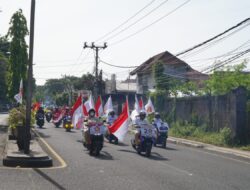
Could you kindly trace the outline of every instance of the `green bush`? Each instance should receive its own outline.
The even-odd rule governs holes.
[[[25,125],[26,115],[26,111],[25,106],[21,105],[23,106],[20,106],[16,108],[11,109],[9,113],[8,124],[9,122],[9,127],[12,128],[16,128],[18,126],[23,126]],[[36,113],[32,112],[31,117],[31,124],[32,126],[35,122],[35,114]]]
[[[209,131],[207,126],[206,125],[200,126],[195,126],[184,121],[182,122],[176,122],[172,124],[170,129],[169,131],[169,135],[171,136],[185,138],[200,141],[206,143],[218,145],[222,146],[226,146],[231,144],[232,142],[231,133],[231,129],[229,128],[223,128],[218,132],[213,132]]]

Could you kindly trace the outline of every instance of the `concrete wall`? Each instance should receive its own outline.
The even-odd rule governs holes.
[[[248,135],[248,130],[249,128],[247,123],[248,119],[247,120],[246,101],[247,103],[246,94],[246,90],[243,88],[239,88],[235,90],[226,95],[210,97],[209,96],[197,97],[190,97],[178,98],[175,100],[172,98],[165,98],[161,106],[156,108],[157,110],[170,116],[174,120],[186,121],[190,122],[195,119],[198,125],[207,124],[212,130],[217,131],[222,128],[229,127],[232,131],[232,135],[236,138],[245,141]],[[174,103],[176,100],[176,104]]]

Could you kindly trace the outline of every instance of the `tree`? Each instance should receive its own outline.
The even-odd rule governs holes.
[[[0,52],[2,52],[2,54],[6,57],[10,56],[9,55],[10,43],[5,35],[4,37],[0,37]]]
[[[17,92],[18,94],[19,84],[22,77],[24,84],[26,79],[27,74],[28,56],[27,49],[28,47],[26,43],[25,38],[28,34],[28,31],[26,19],[23,14],[21,9],[14,13],[10,21],[10,27],[8,31],[7,37],[10,38],[10,60],[8,66],[8,73],[7,77],[8,81],[8,96],[12,99]]]
[[[211,75],[209,80],[206,83],[205,91],[208,92],[213,95],[223,95],[240,86],[245,87],[249,92],[250,90],[250,74],[243,71],[246,67],[246,62],[242,62],[244,63],[234,66],[230,67],[225,71],[216,71]]]
[[[7,88],[6,83],[6,73],[7,65],[8,61],[7,60],[1,52],[0,53],[0,102],[5,102],[7,98],[6,95]]]

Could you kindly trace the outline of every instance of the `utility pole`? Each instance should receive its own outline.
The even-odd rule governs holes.
[[[92,45],[88,45],[86,41],[83,48],[85,49],[86,48],[90,48],[94,50],[95,52],[95,79],[94,92],[94,96],[96,100],[98,95],[98,90],[99,92],[101,87],[100,85],[100,81],[97,79],[99,79],[98,72],[99,56],[99,51],[100,49],[104,49],[107,48],[107,43],[105,42],[103,46],[96,46],[93,41],[91,44]]]
[[[24,141],[24,152],[25,154],[29,154],[30,150],[30,139],[31,135],[30,133],[31,117],[31,113],[32,95],[32,87],[33,69],[33,53],[34,35],[34,29],[35,11],[35,0],[31,0],[31,8],[30,27],[30,33],[29,50],[29,54],[28,73],[27,94],[26,107],[26,123]]]

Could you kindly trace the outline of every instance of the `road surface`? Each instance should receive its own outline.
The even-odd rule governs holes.
[[[46,124],[44,129],[37,129],[47,142],[64,160],[67,164],[67,167],[58,169],[12,169],[0,168],[0,189],[3,190],[34,190],[38,189],[47,190],[55,189],[86,190],[145,190],[153,189],[158,190],[217,190],[221,189],[234,190],[238,189],[243,190],[250,190],[250,160],[225,155],[177,145],[169,144],[167,149],[153,148],[151,159],[138,155],[130,145],[129,141],[131,136],[129,134],[124,143],[118,146],[110,144],[106,142],[100,157],[97,158],[90,156],[81,143],[81,131],[66,132],[63,128],[56,128],[51,124]]]

